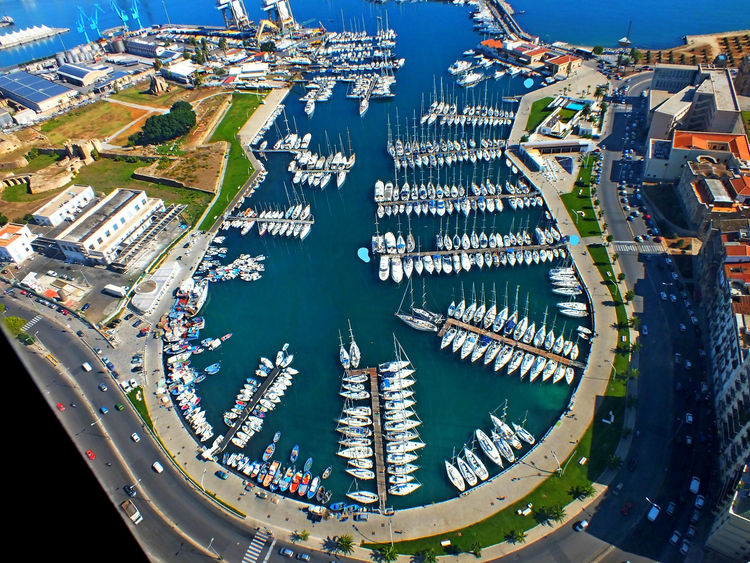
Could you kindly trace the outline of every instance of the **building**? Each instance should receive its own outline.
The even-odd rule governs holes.
[[[116,189],[84,213],[68,227],[55,237],[55,244],[67,259],[92,263],[108,264],[116,260],[122,247],[137,238],[139,234],[149,226],[155,213],[164,210],[164,205],[161,199],[148,198],[143,191],[124,189]]]
[[[735,92],[730,70],[708,66],[656,65],[649,92],[649,139],[668,139],[676,129],[740,134],[744,132],[740,105]]]
[[[502,40],[489,39],[481,42],[482,46],[487,53],[493,56],[515,63],[527,66],[532,66],[541,63],[544,57],[551,53],[548,49],[532,44],[521,41],[513,40]]]
[[[75,85],[83,87],[89,86],[100,81],[109,75],[113,70],[105,65],[88,66],[79,64],[67,63],[60,66],[57,72],[60,79]]]
[[[78,214],[96,197],[91,186],[77,185],[73,185],[32,213],[35,223],[54,227],[66,221],[73,221]]]
[[[750,561],[750,472],[747,465],[743,469],[742,476],[735,488],[729,491],[727,497],[711,528],[706,544],[706,548],[723,556],[733,561]]]
[[[564,55],[554,56],[545,60],[544,62],[545,66],[549,69],[552,76],[561,75],[567,76],[582,66],[582,59],[568,54]]]
[[[686,218],[693,229],[697,229],[710,214],[748,213],[747,203],[750,198],[750,172],[742,174],[735,169],[730,169],[724,164],[717,162],[712,157],[702,156],[696,160],[687,163],[683,170],[682,176],[677,185],[676,192]]]
[[[166,78],[185,84],[191,83],[193,78],[200,68],[200,67],[188,60],[183,60],[161,68],[161,74]]]
[[[750,147],[747,136],[743,134],[738,134],[694,131],[674,131],[671,140],[650,139],[645,161],[644,174],[644,181],[661,181],[670,182],[678,180],[682,175],[684,169],[688,162],[694,161],[700,157],[708,157],[715,162],[723,164],[728,168],[735,168],[741,171],[750,170]]]
[[[541,171],[545,165],[545,157],[549,155],[568,155],[571,153],[577,153],[581,154],[591,152],[596,148],[595,144],[591,141],[583,139],[566,139],[562,140],[549,140],[522,142],[519,146],[519,155],[524,163],[533,171]]]
[[[43,112],[53,109],[66,102],[75,95],[76,91],[24,71],[15,71],[10,73],[0,76],[0,92],[3,96],[37,112]]]
[[[31,242],[33,235],[27,226],[12,223],[8,223],[0,229],[0,260],[13,262],[18,264],[22,262],[32,254]]]
[[[706,344],[707,369],[713,393],[716,431],[715,439],[719,470],[718,479],[719,490],[731,489],[739,478],[750,455],[750,355],[748,351],[750,347],[750,219],[730,221],[714,221],[709,225],[696,267],[697,287],[707,322],[705,337]]]
[[[149,58],[156,58],[163,54],[166,49],[155,41],[142,37],[129,37],[124,40],[124,45],[127,52],[134,55]]]
[[[737,93],[742,96],[750,96],[750,55],[746,55],[742,60],[739,66],[734,85]]]

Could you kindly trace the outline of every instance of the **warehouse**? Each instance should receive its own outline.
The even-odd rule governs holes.
[[[76,91],[24,71],[17,71],[0,76],[0,92],[3,96],[37,112],[43,112],[54,108],[65,102],[75,95]]]
[[[105,78],[112,70],[108,67],[103,65],[89,66],[78,64],[67,63],[60,66],[57,72],[60,79],[75,85],[83,87],[89,86]]]

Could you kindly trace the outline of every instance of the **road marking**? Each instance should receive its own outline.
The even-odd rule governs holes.
[[[258,531],[255,535],[246,552],[242,560],[243,563],[255,563],[262,552],[263,548],[270,536],[263,531]]]
[[[271,554],[276,543],[276,538],[274,538],[265,557],[263,561],[263,563],[267,563],[268,560]]]
[[[616,251],[620,253],[625,253],[636,254],[640,253],[645,254],[660,254],[664,252],[663,246],[651,243],[637,243],[629,241],[614,241],[613,245]]]
[[[55,357],[51,354],[47,354],[46,358],[48,359],[53,366],[57,366],[59,363]]]
[[[42,319],[42,315],[37,315],[28,322],[21,328],[22,332],[26,332],[32,327],[36,324]]]

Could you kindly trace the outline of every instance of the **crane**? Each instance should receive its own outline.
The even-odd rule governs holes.
[[[76,20],[76,28],[78,32],[83,34],[87,44],[90,40],[87,32],[86,21],[86,17],[83,8],[80,6],[78,6],[78,12],[79,10],[78,16]]]
[[[131,12],[133,21],[137,23],[138,28],[139,30],[142,26],[139,17],[139,13],[138,0],[132,0],[131,8]]]
[[[98,22],[99,20],[99,12],[105,12],[98,4],[94,4],[92,13],[90,17],[88,18],[89,22],[89,27],[91,30],[96,32],[98,38],[102,35],[100,31]]]
[[[124,27],[129,28],[127,23],[129,19],[128,14],[118,6],[116,0],[110,0],[110,4],[113,10],[122,22]]]

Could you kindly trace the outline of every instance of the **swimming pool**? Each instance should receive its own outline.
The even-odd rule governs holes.
[[[567,104],[566,109],[574,110],[575,111],[579,111],[583,109],[585,107],[584,104],[577,102],[571,102]]]

